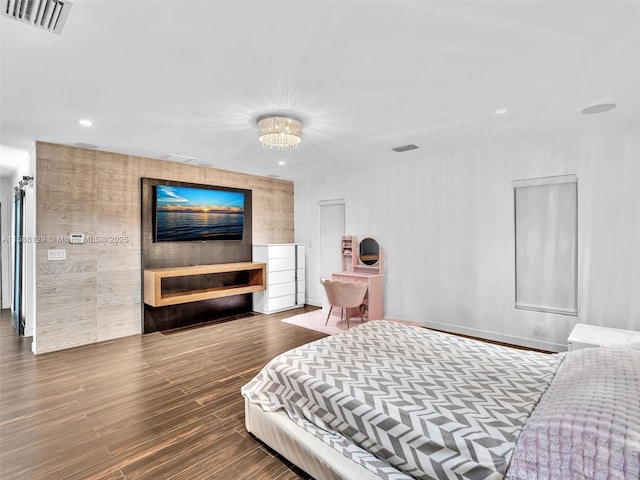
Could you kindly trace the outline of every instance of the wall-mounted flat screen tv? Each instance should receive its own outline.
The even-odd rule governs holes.
[[[217,188],[201,188],[167,185],[156,185],[154,191],[154,242],[173,241],[243,240],[244,219],[245,193]]]

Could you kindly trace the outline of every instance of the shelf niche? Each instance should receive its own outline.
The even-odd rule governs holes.
[[[241,262],[242,263],[221,264],[181,267],[150,269],[144,271],[144,300],[145,304],[155,307],[174,305],[256,292],[266,288],[266,267],[265,263]]]

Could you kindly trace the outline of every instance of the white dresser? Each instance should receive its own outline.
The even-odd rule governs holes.
[[[599,326],[577,323],[571,333],[568,339],[568,351],[582,348],[629,344],[634,343],[640,343],[640,332]]]
[[[273,313],[303,306],[305,302],[305,255],[304,244],[253,244],[253,262],[266,263],[267,279],[266,290],[253,293],[253,310],[262,313]]]

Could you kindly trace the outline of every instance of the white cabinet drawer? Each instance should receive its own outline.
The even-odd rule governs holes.
[[[274,259],[285,258],[295,258],[295,245],[271,245],[268,249],[268,257],[269,261]]]
[[[272,299],[276,297],[279,297],[287,295],[295,295],[295,282],[289,282],[291,283],[286,283],[271,285],[268,290],[269,298]]]
[[[267,301],[269,306],[267,310],[272,311],[280,309],[283,309],[294,306],[296,301],[295,294],[274,298],[271,298]]]
[[[252,248],[253,261],[267,263],[267,290],[253,293],[253,306],[256,311],[263,313],[273,313],[296,308],[304,304],[306,297],[305,291],[306,283],[305,260],[305,249],[303,244],[254,244]]]
[[[284,283],[295,282],[295,270],[284,270],[282,271],[277,271],[271,272],[267,274],[269,288],[274,285]]]
[[[288,258],[280,258],[269,260],[268,267],[268,271],[270,272],[286,270],[295,270],[295,257],[290,257]]]

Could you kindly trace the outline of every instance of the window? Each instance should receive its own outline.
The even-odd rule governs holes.
[[[515,221],[516,308],[571,315],[577,315],[577,175],[564,175],[560,176],[514,181]]]

